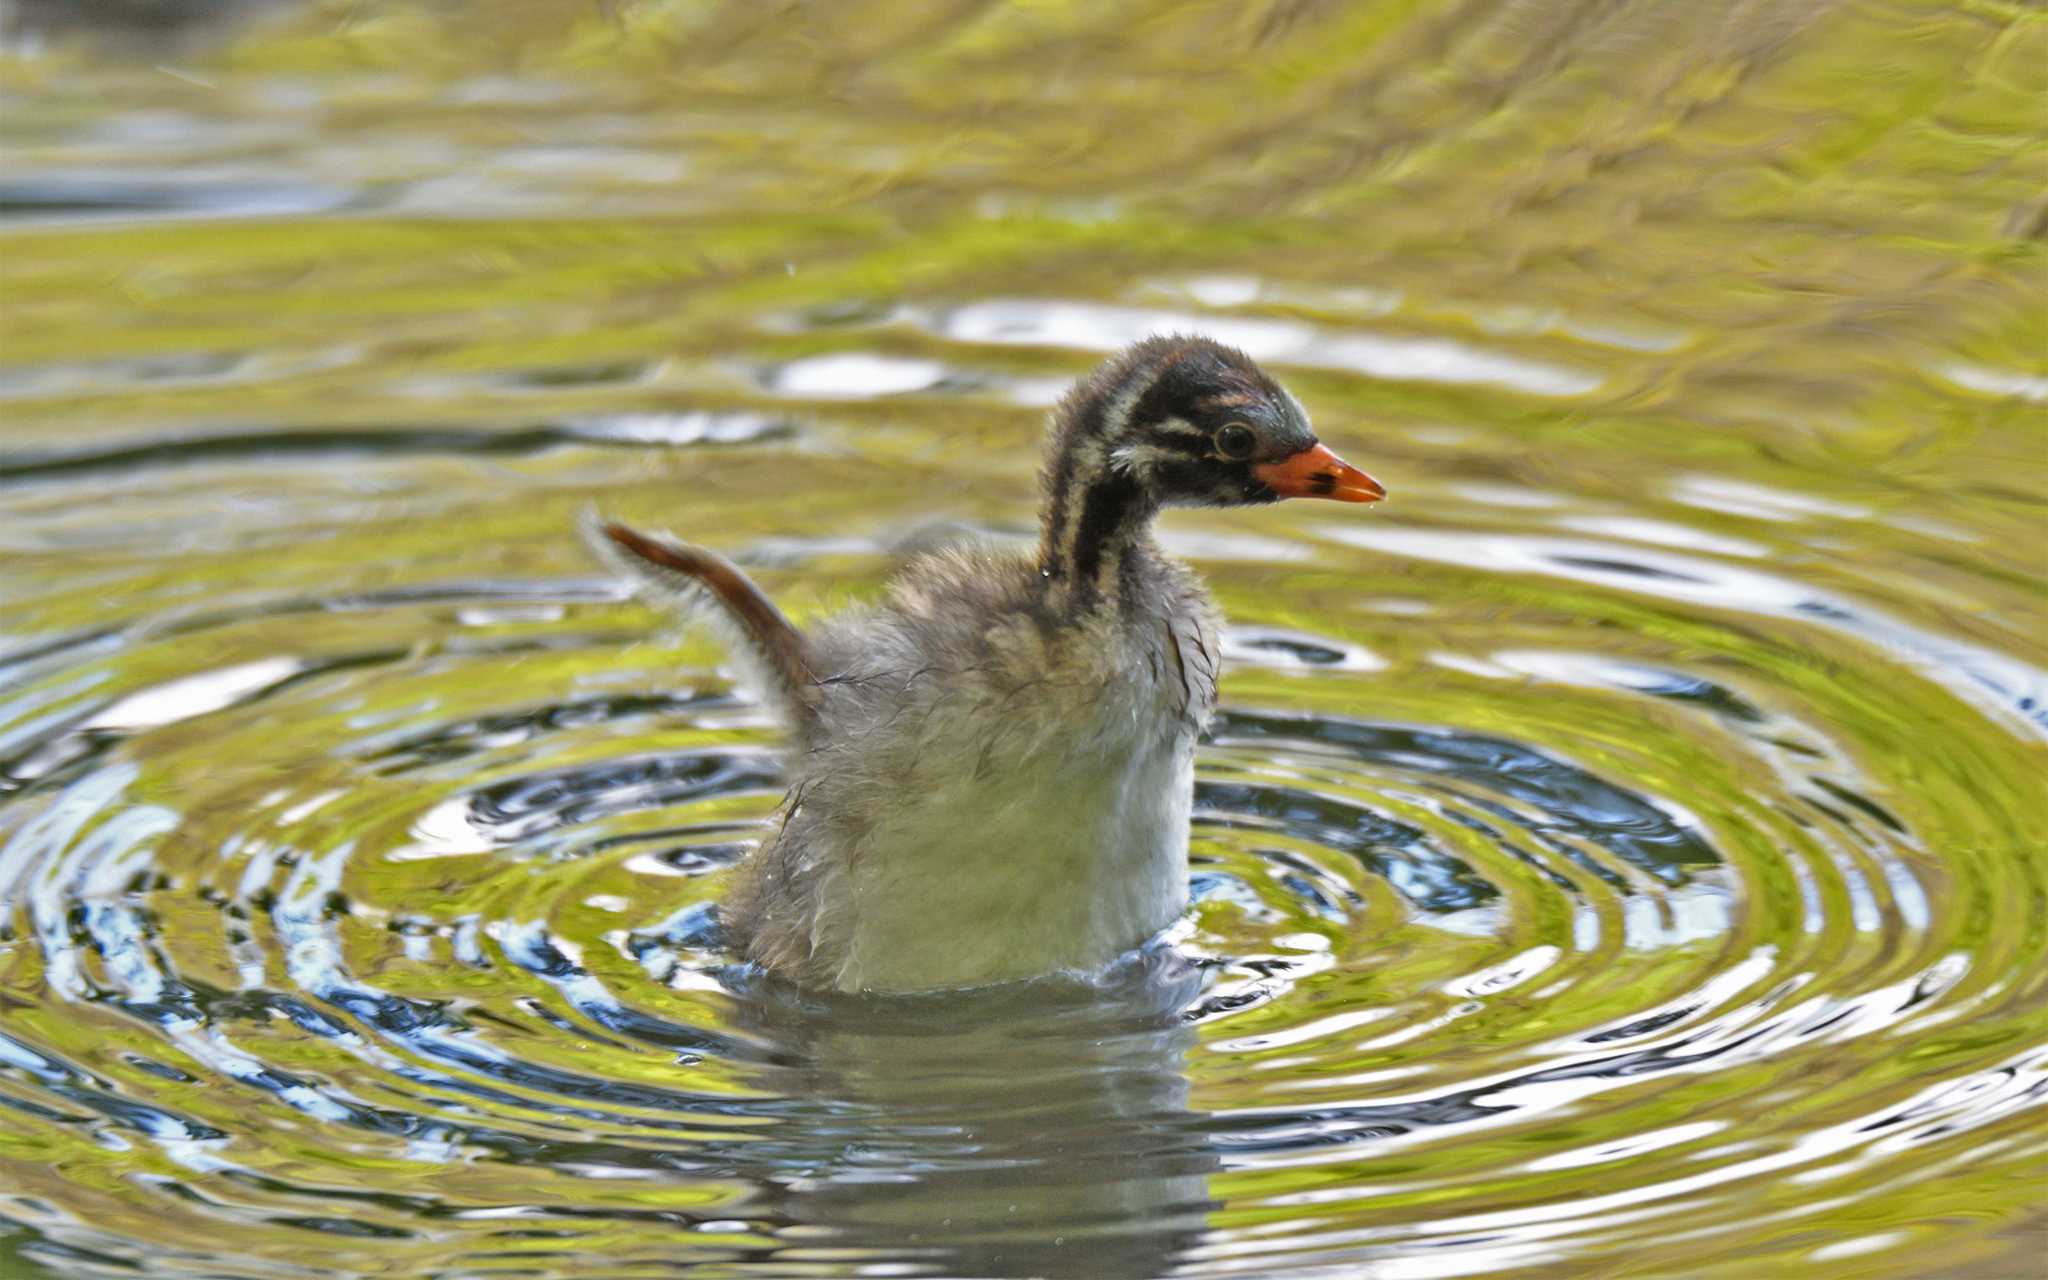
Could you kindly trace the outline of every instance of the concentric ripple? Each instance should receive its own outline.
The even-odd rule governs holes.
[[[777,801],[780,771],[764,716],[606,583],[571,577],[413,584],[332,598],[258,599],[18,649],[8,668],[0,878],[9,901],[0,1091],[14,1139],[64,1153],[7,1204],[37,1258],[66,1274],[270,1275],[560,1273],[595,1258],[827,1269],[865,1259],[945,1274],[1262,1274],[1395,1266],[1426,1248],[1431,1275],[1488,1274],[1628,1251],[1771,1246],[1812,1256],[1811,1221],[1853,1196],[1938,1193],[1942,1170],[2024,1155],[2048,1088],[2048,1045],[2024,1032],[2037,1016],[2039,862],[2014,858],[1991,797],[2030,785],[1926,756],[1873,776],[1869,747],[1823,731],[1900,694],[1849,673],[1808,697],[1770,665],[1808,659],[1763,639],[1680,663],[1566,647],[1587,621],[1518,630],[1514,649],[1393,660],[1365,650],[1440,611],[1415,599],[1350,638],[1255,624],[1232,630],[1227,706],[1201,756],[1188,925],[1096,982],[894,1001],[800,998],[733,964],[718,938],[719,887]],[[1422,702],[1471,710],[1473,725],[1399,714]],[[1611,545],[1597,572],[1627,574],[1631,552]]]
[[[0,22],[0,807],[0,1276],[233,1280],[928,1276],[2013,1280],[2038,1273],[2048,1199],[2048,623],[2042,606],[2043,250],[2048,21],[2038,5],[1699,4],[1662,0],[1220,4],[266,3],[3,4]],[[1206,576],[1227,619],[1222,715],[1200,750],[1187,917],[1108,974],[912,999],[813,998],[734,962],[717,906],[783,785],[772,725],[727,679],[720,654],[601,578],[571,533],[591,506],[731,553],[801,622],[873,594],[901,556],[961,536],[1028,541],[1044,412],[1107,351],[1158,330],[1238,343],[1287,383],[1332,446],[1388,483],[1388,502],[1168,513],[1161,539]],[[126,22],[132,61],[93,50],[76,30]]]

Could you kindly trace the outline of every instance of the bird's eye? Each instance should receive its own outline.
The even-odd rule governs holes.
[[[1251,429],[1242,423],[1232,422],[1221,426],[1214,435],[1214,442],[1218,453],[1226,459],[1242,460],[1250,457],[1256,446],[1256,438]]]

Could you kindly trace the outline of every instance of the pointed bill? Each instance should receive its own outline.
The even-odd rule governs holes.
[[[1378,501],[1386,496],[1386,489],[1370,475],[1346,462],[1325,446],[1319,443],[1284,459],[1251,467],[1254,477],[1281,498],[1314,497],[1361,503]]]

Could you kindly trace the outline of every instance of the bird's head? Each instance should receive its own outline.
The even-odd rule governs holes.
[[[1156,506],[1223,506],[1265,503],[1284,498],[1315,497],[1370,503],[1386,496],[1382,485],[1320,444],[1300,403],[1242,352],[1204,338],[1175,336],[1148,339],[1124,351],[1075,388],[1056,417],[1056,444],[1049,483],[1056,488],[1075,478],[1057,474],[1064,467],[1124,477]]]

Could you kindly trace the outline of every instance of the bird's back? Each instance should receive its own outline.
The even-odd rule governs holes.
[[[791,788],[776,832],[748,863],[726,910],[751,959],[815,985],[890,990],[963,985],[1101,964],[1165,926],[1184,906],[1186,833],[1194,741],[1214,704],[1215,649],[1211,607],[1194,576],[1161,556],[1140,593],[1082,617],[1055,615],[1030,560],[1011,555],[953,550],[909,565],[883,602],[837,616],[808,638],[811,714],[793,744]]]

